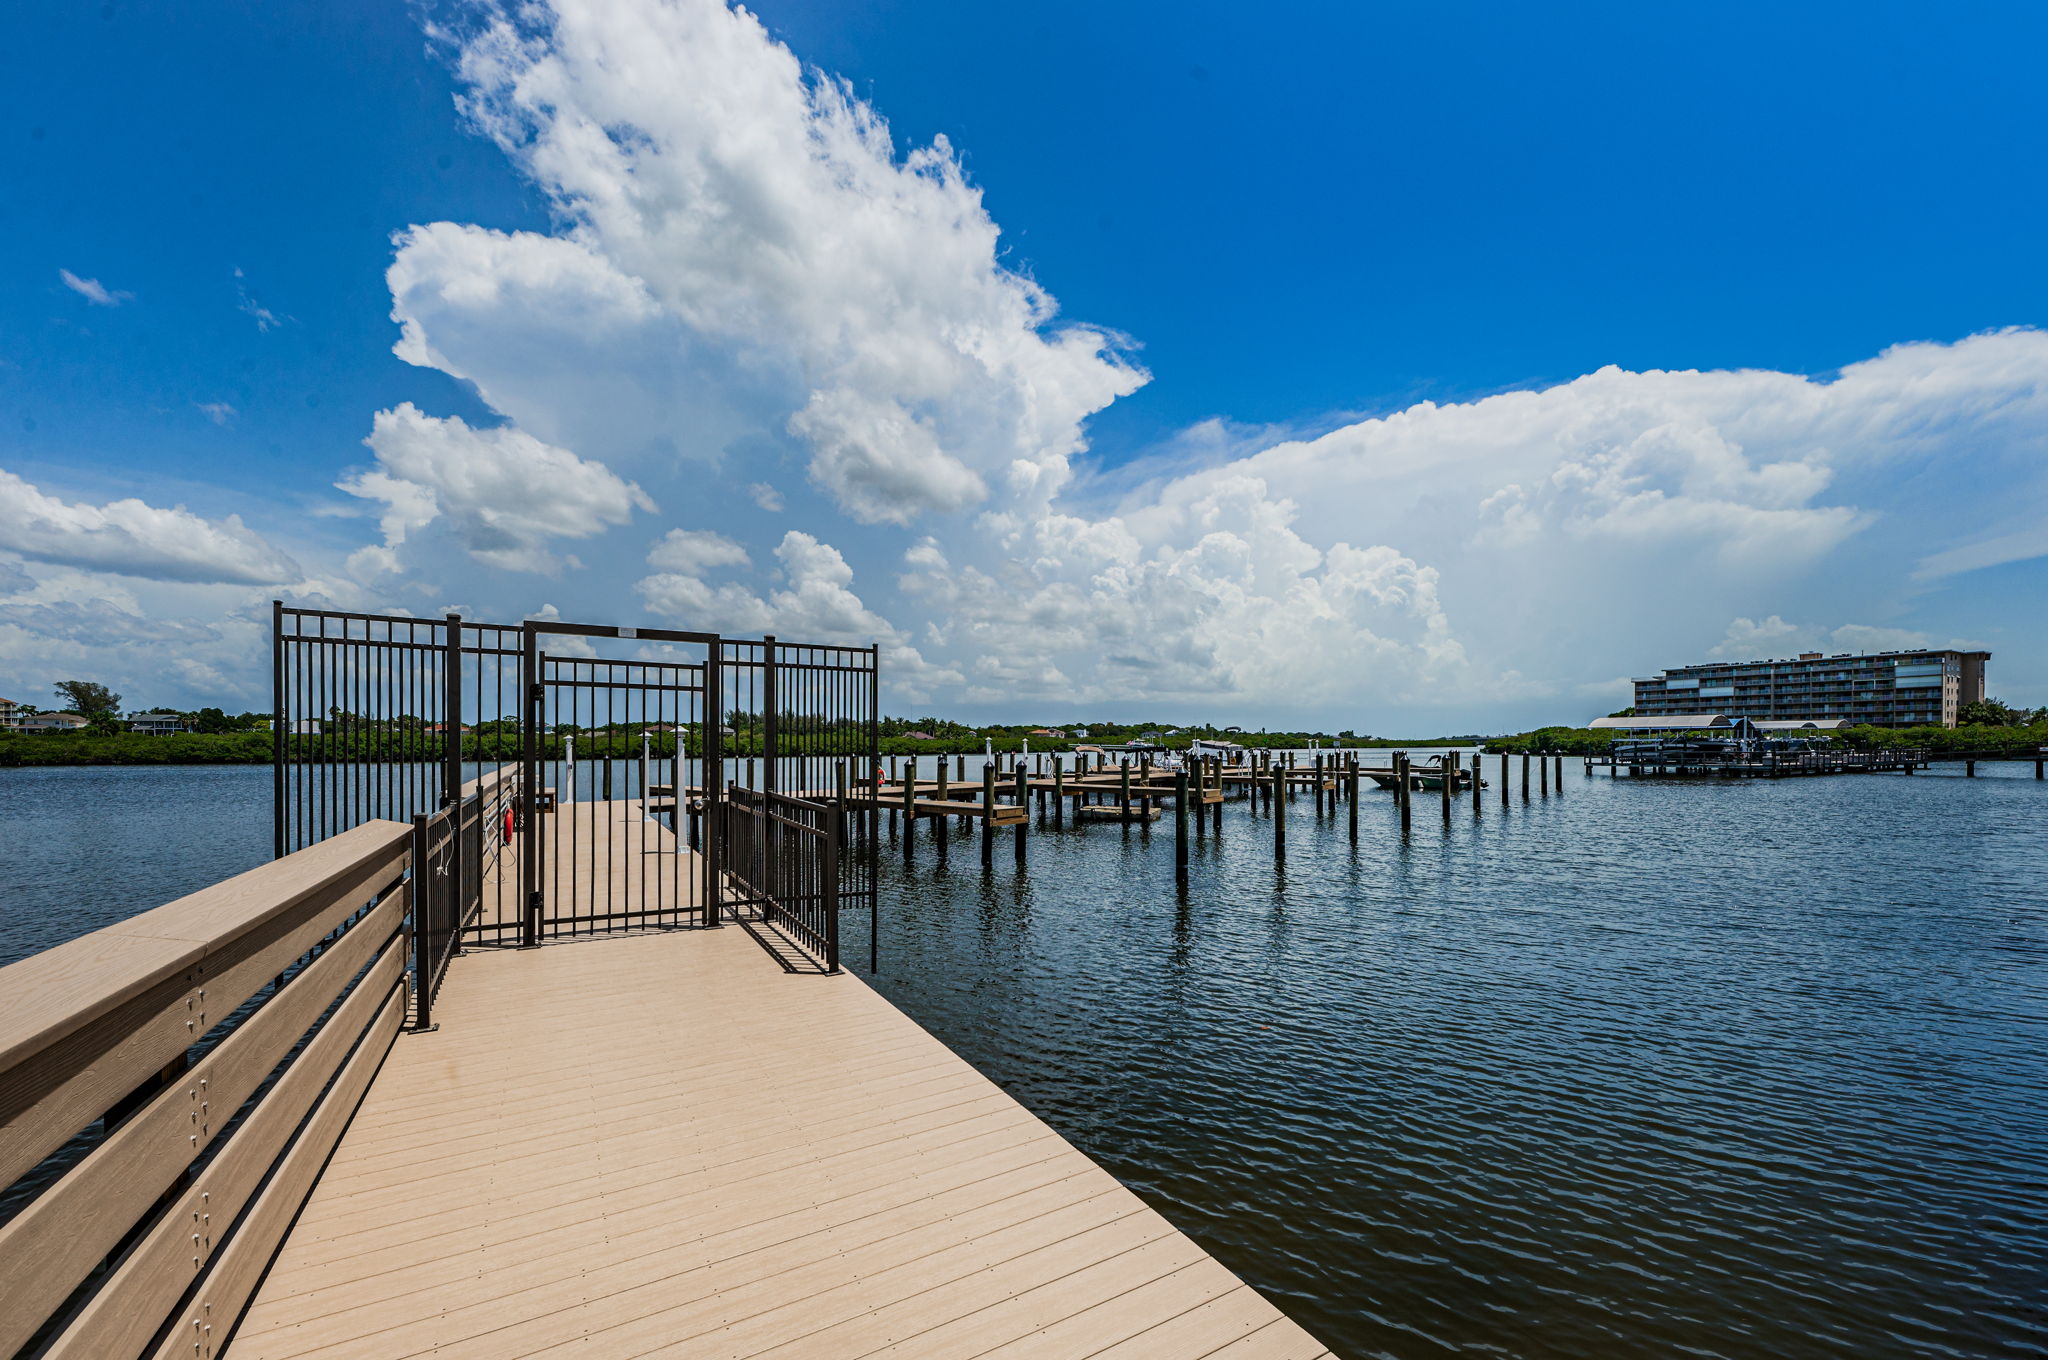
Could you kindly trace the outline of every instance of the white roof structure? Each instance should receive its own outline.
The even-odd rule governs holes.
[[[1592,729],[1638,731],[1686,731],[1733,727],[1742,720],[1719,714],[1678,714],[1654,716],[1605,717],[1592,720],[1587,726]]]
[[[1836,731],[1848,725],[1848,719],[1808,719],[1806,720],[1774,720],[1758,721],[1753,724],[1758,730],[1767,732],[1805,730]]]

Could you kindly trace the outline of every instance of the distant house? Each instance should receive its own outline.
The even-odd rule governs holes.
[[[656,723],[648,726],[642,730],[644,735],[676,734],[685,730],[673,724],[666,724]]]
[[[21,718],[20,710],[21,705],[10,699],[0,698],[0,731],[18,731]]]
[[[1079,739],[1086,739],[1090,737],[1091,733],[1090,729],[1083,727],[1078,727],[1069,730],[1069,734],[1072,738]]]
[[[1041,737],[1055,739],[1064,739],[1068,736],[1064,730],[1058,729],[1039,728],[1032,729],[1029,735],[1036,737]]]
[[[937,739],[932,733],[921,731],[912,731],[905,734],[905,739],[928,741]]]
[[[449,729],[446,724],[434,724],[425,729],[429,734],[438,735],[445,735]],[[472,730],[466,725],[459,725],[456,729],[459,733],[467,734]]]
[[[1139,734],[1139,740],[1154,741],[1161,739],[1162,733],[1158,731],[1147,731]]]
[[[289,729],[290,733],[298,735],[320,735],[323,731],[323,725],[320,719],[300,719],[293,721]]]
[[[130,732],[146,735],[169,735],[192,731],[191,725],[180,713],[158,710],[128,713],[124,724]]]
[[[19,731],[31,734],[45,734],[75,731],[88,726],[88,720],[76,714],[64,713],[34,714],[19,720]]]

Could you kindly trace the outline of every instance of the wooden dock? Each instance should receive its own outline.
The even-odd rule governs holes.
[[[786,974],[740,929],[611,937],[527,951],[483,951],[455,962],[437,1008],[439,1031],[400,1038],[273,1265],[231,1349],[237,1360],[530,1356],[965,1356],[1312,1357],[1327,1351],[1070,1144],[855,977]]]
[[[1275,1360],[1328,1356],[1327,1349],[1085,1155],[852,974],[790,969],[762,915],[716,928],[621,930],[618,919],[645,890],[650,919],[689,905],[650,886],[700,862],[629,802],[564,803],[550,819],[565,833],[555,859],[612,891],[565,902],[556,944],[468,950],[448,962],[428,1027],[402,1032],[433,836],[379,820],[0,972],[0,1159],[16,1179],[106,1109],[104,1136],[0,1230],[0,1354],[41,1333],[64,1360],[284,1360],[509,1360],[513,1357],[1001,1357]],[[203,1057],[186,1052],[193,1037],[258,990],[268,996]],[[518,870],[509,847],[488,860],[484,887]],[[214,1107],[234,1112],[255,1091],[254,1114],[230,1123]],[[264,1093],[259,1081],[282,1058],[284,1075]]]

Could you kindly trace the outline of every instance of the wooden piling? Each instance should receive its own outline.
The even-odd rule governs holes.
[[[936,846],[942,855],[947,846],[949,834],[949,818],[943,813],[934,818],[933,832]],[[949,786],[947,764],[944,757],[940,755],[937,759],[937,797],[940,802],[949,801]]]
[[[1186,769],[1182,768],[1175,773],[1176,830],[1176,866],[1182,872],[1186,872],[1189,856],[1189,781]]]
[[[1025,812],[1025,818],[1017,823],[1015,830],[1014,854],[1020,868],[1026,861],[1030,802],[1029,773],[1024,764],[1020,761],[1015,771],[1015,793],[1018,805]]]
[[[1349,839],[1355,845],[1358,839],[1359,829],[1359,805],[1360,777],[1358,757],[1354,754],[1350,757],[1347,776],[1348,820]]]
[[[982,795],[983,811],[981,830],[981,852],[982,862],[985,867],[993,867],[994,822],[996,799],[995,769],[992,762],[984,762]]]
[[[1482,794],[1483,772],[1483,754],[1475,750],[1471,757],[1472,761],[1471,776],[1472,813],[1475,821],[1481,819],[1484,800]]]
[[[1504,807],[1509,806],[1511,785],[1510,772],[1510,762],[1509,753],[1502,751],[1499,756],[1499,773],[1500,797]]]
[[[1053,818],[1055,827],[1063,826],[1065,801],[1064,780],[1064,760],[1056,754],[1053,760],[1053,779],[1054,785]]]
[[[1965,760],[1966,772],[1966,777],[1975,777],[1977,761],[1973,759]]]
[[[1537,761],[1540,792],[1543,796],[1547,797],[1549,793],[1549,761],[1546,757],[1538,756]]]
[[[1274,849],[1276,861],[1284,860],[1286,851],[1285,836],[1286,797],[1276,786],[1276,797],[1273,802],[1273,817],[1275,841]],[[1275,786],[1283,785],[1286,775],[1284,767],[1276,767],[1273,777]]]
[[[1458,766],[1457,762],[1459,758],[1455,752],[1441,752],[1438,760],[1441,788],[1441,809],[1443,821],[1447,827],[1452,819],[1452,801]]]
[[[904,822],[903,833],[903,841],[907,854],[912,844],[916,817],[915,802],[916,780],[914,759],[903,776],[903,795],[902,802]]]
[[[1521,790],[1523,801],[1529,801],[1530,795],[1530,754],[1523,752],[1520,762]]]
[[[1395,759],[1398,773],[1397,783],[1400,830],[1404,840],[1410,832],[1412,808],[1412,778],[1411,761],[1404,751]]]

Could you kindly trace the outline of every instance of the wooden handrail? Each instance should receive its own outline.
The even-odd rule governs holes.
[[[403,857],[409,828],[401,822],[371,821],[290,855],[0,969],[0,1073],[19,1065],[26,1054],[48,1045],[219,949],[226,943],[306,901],[366,875],[364,862],[382,853],[387,861]]]
[[[407,859],[409,828],[398,822],[374,821],[166,905],[0,969],[0,1185],[14,1180],[181,1054],[332,928],[314,919],[337,900],[397,877]]]
[[[213,1355],[405,1016],[409,826],[377,820],[107,929],[0,970],[0,1182],[12,1182],[105,1114],[107,1130],[0,1230],[0,1354],[12,1354],[43,1330],[52,1355],[119,1357],[147,1353],[174,1320],[193,1330],[173,1347],[178,1354]],[[192,1048],[274,979],[280,983],[188,1068]],[[187,1298],[206,1301],[203,1319],[171,1316]],[[122,1259],[104,1279],[95,1274],[116,1251]]]

